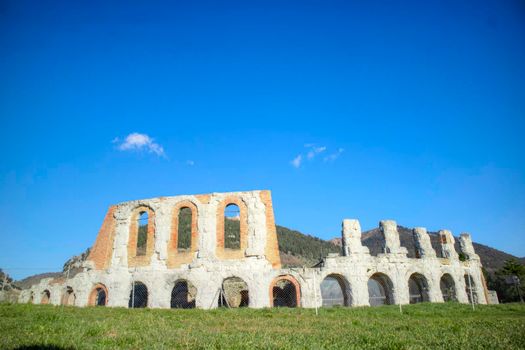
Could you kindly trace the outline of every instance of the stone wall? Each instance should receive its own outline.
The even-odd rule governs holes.
[[[477,303],[487,303],[488,296],[481,271],[481,263],[472,246],[470,235],[461,234],[461,250],[469,260],[460,261],[454,249],[454,238],[450,231],[440,230],[442,249],[447,252],[447,258],[437,258],[425,228],[414,228],[414,233],[417,259],[408,259],[406,248],[400,246],[396,221],[386,220],[379,222],[385,243],[382,255],[371,256],[367,248],[361,244],[361,229],[358,220],[344,219],[342,234],[343,245],[342,254],[325,258],[318,266],[310,268],[281,269],[270,190],[188,196],[164,197],[126,202],[110,207],[88,258],[84,263],[83,271],[68,280],[48,278],[20,293],[19,302],[46,303],[49,294],[49,303],[57,305],[66,302],[80,307],[94,304],[97,288],[106,291],[106,306],[128,307],[133,282],[142,282],[148,289],[148,308],[169,308],[174,286],[177,281],[186,280],[191,286],[196,307],[205,309],[216,308],[224,280],[235,277],[245,282],[242,299],[252,308],[272,307],[277,302],[276,291],[282,283],[289,283],[288,289],[300,307],[322,306],[321,284],[326,277],[335,277],[345,289],[345,305],[360,306],[370,305],[368,280],[380,277],[391,295],[390,302],[406,304],[415,299],[409,294],[409,279],[418,277],[422,301],[444,302],[440,283],[444,274],[451,279],[456,300],[467,303],[471,292]],[[228,249],[224,247],[224,207],[233,203],[240,207],[240,249]],[[177,211],[186,207],[192,210],[191,235],[191,249],[184,251],[177,251]],[[138,218],[142,212],[148,213],[147,242],[141,254],[137,248]],[[241,303],[239,298],[228,295],[231,300]]]

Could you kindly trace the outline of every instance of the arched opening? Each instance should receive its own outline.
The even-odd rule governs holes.
[[[145,211],[139,212],[138,223],[137,241],[136,254],[138,256],[142,256],[146,255],[147,250],[148,230],[148,213]]]
[[[418,273],[413,273],[410,277],[408,281],[409,293],[409,300],[410,304],[413,304],[423,302],[429,302],[428,288],[428,284],[426,278],[422,275]]]
[[[351,298],[350,289],[349,285],[347,281],[343,276],[335,274],[331,274],[324,278],[320,286],[322,299],[322,307],[343,306],[351,306]]]
[[[465,290],[467,294],[469,302],[470,303],[478,303],[478,296],[476,292],[476,287],[473,279],[471,275],[467,274],[464,275],[465,285]]]
[[[376,273],[369,278],[368,283],[369,302],[370,306],[376,306],[394,304],[393,291],[393,285],[390,279],[387,275],[380,273]]]
[[[271,298],[273,307],[295,307],[299,306],[300,298],[300,290],[298,282],[293,277],[289,276],[280,276],[275,279],[271,285]]]
[[[228,307],[232,308],[243,307],[249,307],[249,293],[248,286],[245,281],[238,277],[230,277],[223,280],[221,292],[219,295],[218,304],[219,307]]]
[[[49,304],[50,300],[50,291],[48,290],[44,290],[42,294],[41,300],[41,304]]]
[[[95,285],[90,294],[88,301],[88,305],[93,306],[105,306],[107,305],[108,297],[108,293],[107,289],[104,285],[99,283],[100,284]]]
[[[457,301],[455,286],[454,280],[450,274],[446,273],[441,277],[440,282],[440,288],[443,298],[445,302],[453,301]]]
[[[171,294],[171,308],[180,308],[184,309],[195,308],[196,288],[192,284],[185,280],[178,280],[175,284]]]
[[[241,249],[241,235],[240,210],[238,205],[234,204],[229,204],[225,207],[224,214],[224,248],[229,249]]]
[[[68,286],[63,294],[61,304],[63,305],[70,306],[75,304],[76,295],[75,295],[72,287]]]
[[[132,285],[128,306],[130,308],[144,308],[148,306],[148,290],[145,284],[141,282],[134,282]]]
[[[29,298],[28,302],[29,304],[33,304],[34,302],[34,292],[31,292]]]
[[[179,252],[185,252],[190,250],[191,248],[192,221],[192,210],[188,207],[184,207],[179,210],[178,219],[177,244],[177,248]]]

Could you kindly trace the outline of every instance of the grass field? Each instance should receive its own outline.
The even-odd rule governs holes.
[[[188,310],[128,309],[116,308],[82,308],[34,305],[20,305],[0,304],[0,348],[7,349],[30,347],[55,349],[66,348],[81,348],[85,349],[110,348],[140,349],[149,348],[200,348],[229,349],[233,348],[324,349],[336,348],[341,349],[357,348],[362,349],[421,349],[436,348],[459,349],[525,349],[525,305],[517,304],[478,306],[474,312],[469,305],[449,304],[424,304],[404,306],[402,315],[397,306],[390,306],[371,308],[342,308],[320,309],[318,317],[312,309],[254,309]]]

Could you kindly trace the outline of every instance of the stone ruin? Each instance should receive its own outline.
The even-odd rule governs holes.
[[[465,233],[459,235],[462,260],[454,248],[455,237],[447,230],[438,231],[441,253],[437,256],[425,227],[413,228],[416,258],[407,258],[407,248],[401,246],[396,222],[391,220],[380,221],[380,227],[384,240],[383,252],[375,256],[371,255],[368,248],[362,245],[360,223],[353,219],[342,220],[342,254],[330,254],[314,267],[282,268],[280,258],[270,190],[257,191],[175,196],[125,202],[110,207],[94,244],[86,260],[82,262],[74,276],[44,279],[20,293],[19,302],[56,305],[170,308],[192,308],[213,309],[221,306],[258,308],[280,306],[311,308],[321,306],[363,306],[453,301],[485,304],[490,300],[483,275],[479,256],[475,253],[470,235]],[[225,213],[232,204],[238,207],[238,215],[227,217]]]

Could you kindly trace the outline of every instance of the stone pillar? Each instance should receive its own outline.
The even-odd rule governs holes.
[[[381,220],[380,223],[380,228],[383,235],[385,247],[384,245],[384,252],[388,254],[395,254],[407,256],[408,252],[406,248],[400,246],[399,234],[397,228],[397,223],[393,220]]]
[[[369,250],[368,247],[363,246],[361,240],[361,228],[358,220],[354,219],[344,219],[342,225],[342,236],[343,256],[349,256],[353,254],[369,254]]]
[[[417,227],[413,229],[414,244],[415,243],[417,254],[419,258],[435,258],[436,254],[431,244],[430,238],[427,232],[427,229],[422,227]]]
[[[469,260],[480,260],[479,256],[476,254],[473,245],[471,237],[472,236],[468,233],[461,233],[460,236],[460,244],[461,252],[467,256]]]
[[[351,286],[352,298],[352,306],[369,306],[368,281],[366,274],[366,267],[361,273],[349,275],[348,280]]]
[[[455,240],[450,230],[440,230],[439,233],[440,242],[442,250],[443,256],[445,258],[451,259],[454,260],[458,260],[459,258],[457,253],[454,247]]]

